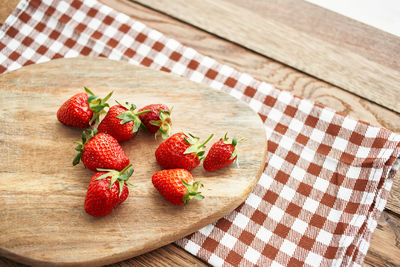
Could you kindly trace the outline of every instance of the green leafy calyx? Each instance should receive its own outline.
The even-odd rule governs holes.
[[[84,87],[84,89],[89,96],[87,100],[89,107],[93,112],[93,115],[89,123],[91,126],[94,122],[97,124],[99,123],[100,115],[105,114],[106,114],[105,108],[110,106],[106,103],[113,93],[113,91],[109,93],[106,97],[102,99],[94,95],[94,93],[86,87]]]
[[[237,149],[236,147],[238,143],[243,141],[246,139],[244,138],[236,139],[238,138],[234,137],[230,140],[229,139],[227,136],[227,132],[224,137],[220,139],[225,144],[231,145],[234,146],[234,151],[232,153],[231,158],[230,156],[229,160],[235,159],[237,156]]]
[[[120,124],[124,124],[133,121],[133,128],[131,133],[133,134],[138,131],[140,126],[141,126],[141,121],[139,117],[139,115],[149,112],[150,112],[150,110],[146,110],[136,113],[135,111],[136,107],[137,106],[133,104],[129,104],[127,101],[125,104],[122,104],[117,101],[116,100],[117,103],[127,109],[127,111],[117,115],[117,118],[121,119]]]
[[[182,183],[186,188],[188,192],[182,197],[182,201],[183,201],[185,205],[189,203],[191,199],[195,198],[200,200],[205,198],[204,197],[199,191],[198,192],[199,187],[203,187],[203,184],[199,181],[197,181],[191,184],[189,184],[185,181],[182,178]]]
[[[195,153],[200,161],[204,159],[205,157],[205,146],[208,141],[213,137],[213,134],[211,134],[205,142],[201,143],[200,142],[200,138],[192,135],[193,134],[187,133],[185,133],[186,137],[184,137],[184,141],[190,145],[184,152],[184,154],[188,154]]]
[[[96,170],[103,172],[107,172],[95,179],[100,180],[109,177],[111,177],[109,188],[111,190],[112,185],[116,182],[118,181],[119,185],[119,196],[121,196],[123,189],[124,184],[129,187],[133,187],[133,185],[128,182],[129,179],[132,175],[135,169],[131,168],[132,164],[127,165],[122,171],[119,172],[115,170],[109,169],[98,169]]]
[[[80,160],[81,160],[85,144],[98,133],[97,129],[91,130],[93,129],[87,129],[89,130],[84,130],[81,135],[81,141],[78,141],[74,142],[78,145],[75,148],[76,151],[78,151],[78,153],[73,160],[73,166],[79,164]]]
[[[156,139],[159,134],[163,139],[167,139],[170,135],[170,133],[172,122],[170,115],[171,117],[172,107],[171,110],[164,109],[163,111],[160,107],[159,109],[159,116],[160,120],[153,120],[149,122],[151,125],[158,126],[159,128],[157,132],[155,133],[155,137]]]

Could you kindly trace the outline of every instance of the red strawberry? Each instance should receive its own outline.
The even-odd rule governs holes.
[[[129,194],[128,187],[132,185],[127,182],[134,170],[129,164],[120,172],[114,170],[100,169],[91,179],[88,188],[84,204],[85,212],[94,217],[104,216],[108,214],[119,205],[126,200]],[[128,168],[129,172],[125,173]]]
[[[237,143],[243,140],[242,138],[238,140],[234,137],[231,141],[227,136],[227,134],[225,134],[224,138],[222,138],[218,141],[212,145],[204,161],[203,166],[205,170],[209,171],[213,171],[227,166],[233,163],[237,156],[237,151],[236,147]]]
[[[106,102],[111,96],[113,92],[109,93],[104,99],[99,98],[93,94],[90,90],[84,87],[86,93],[79,93],[73,96],[69,99],[61,106],[57,112],[57,117],[59,121],[65,125],[69,126],[73,126],[81,128],[87,128],[95,122],[97,123],[99,119],[100,114],[105,113],[104,108],[109,106]]]
[[[162,170],[155,173],[152,177],[152,182],[154,186],[166,200],[175,205],[179,205],[188,204],[192,198],[201,199],[205,198],[198,191],[198,187],[204,186],[200,182],[195,180],[191,173],[185,169],[172,169],[168,170]]]
[[[176,133],[160,144],[155,153],[156,159],[160,166],[166,169],[181,168],[185,169],[190,170],[194,168],[199,165],[204,156],[205,151],[204,150],[205,144],[211,139],[213,135],[210,136],[204,143],[200,143],[200,139],[190,134],[180,133]]]
[[[155,134],[155,136],[161,135],[163,139],[167,139],[170,134],[170,130],[172,122],[170,117],[171,111],[166,105],[162,104],[153,104],[145,106],[138,111],[150,110],[150,112],[142,114],[139,117],[143,124],[148,129],[150,133]]]
[[[89,135],[88,137],[85,131],[82,134],[82,142],[75,142],[79,145],[74,149],[79,152],[76,156],[73,161],[74,166],[78,164],[81,159],[84,165],[89,169],[95,171],[99,168],[121,170],[129,164],[129,159],[118,142],[115,138],[108,134],[101,133],[97,134],[97,130],[88,130]]]
[[[129,105],[129,103],[122,105],[117,102],[119,105],[112,106],[109,110],[107,114],[101,122],[98,127],[99,132],[107,133],[111,135],[116,139],[121,142],[132,138],[136,135],[141,123],[139,116],[144,113],[149,112],[149,110],[144,110],[135,114],[136,105]]]

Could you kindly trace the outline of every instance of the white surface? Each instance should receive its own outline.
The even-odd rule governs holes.
[[[338,13],[364,23],[400,37],[400,0],[306,0],[306,1],[317,5]]]

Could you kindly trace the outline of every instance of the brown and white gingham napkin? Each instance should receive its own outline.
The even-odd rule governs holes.
[[[122,60],[177,74],[208,85],[217,90],[221,90],[249,104],[263,119],[268,138],[269,151],[265,170],[254,190],[243,204],[234,211],[218,221],[177,242],[179,246],[215,266],[241,265],[278,266],[361,265],[369,247],[369,240],[387,200],[394,173],[399,166],[400,136],[385,129],[366,124],[285,92],[205,56],[114,10],[94,1],[31,0],[22,0],[0,29],[0,73],[17,69],[23,66],[62,57],[74,57],[82,55],[107,57],[116,60]]]

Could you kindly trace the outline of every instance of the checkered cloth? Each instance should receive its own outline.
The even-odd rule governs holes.
[[[268,153],[265,170],[254,190],[243,204],[234,211],[218,221],[201,229],[197,232],[176,242],[181,247],[215,266],[230,265],[290,266],[347,265],[360,266],[367,252],[371,235],[377,225],[377,221],[386,203],[400,152],[400,136],[385,129],[355,120],[276,88],[220,63],[170,39],[121,13],[94,1],[54,1],[22,0],[0,29],[0,72],[11,71],[30,64],[43,62],[62,57],[91,56],[100,56],[174,73],[223,91],[247,103],[263,119],[268,138]]]

